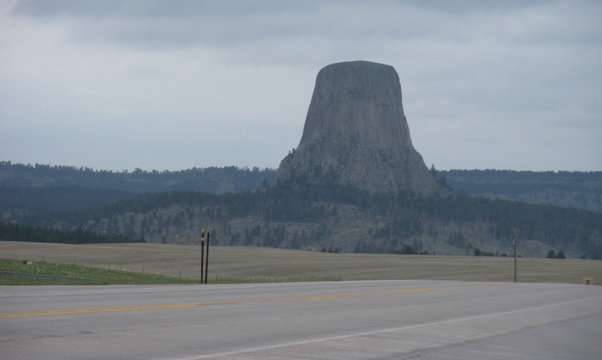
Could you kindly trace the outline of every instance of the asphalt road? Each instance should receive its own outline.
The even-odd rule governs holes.
[[[445,282],[441,281],[363,281],[359,282],[295,283],[248,285],[170,286],[0,287],[0,359],[6,359],[267,359],[598,359],[602,359],[602,287],[579,285]]]

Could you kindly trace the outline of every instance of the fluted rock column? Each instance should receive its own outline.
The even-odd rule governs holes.
[[[440,187],[425,165],[420,154],[413,148],[407,123],[403,110],[401,89],[398,75],[392,66],[364,61],[354,61],[327,65],[318,73],[301,140],[296,150],[283,159],[278,170],[278,182],[282,184],[291,182],[299,184],[307,183],[348,185],[373,192],[393,192],[408,190],[425,195],[434,195]]]

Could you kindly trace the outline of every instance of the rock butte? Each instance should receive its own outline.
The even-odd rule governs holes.
[[[376,193],[390,193],[407,190],[424,195],[434,195],[441,190],[435,178],[427,168],[420,154],[413,148],[405,115],[403,110],[401,88],[398,75],[392,66],[364,61],[354,61],[330,64],[319,71],[304,127],[302,138],[297,148],[281,161],[278,171],[278,183],[348,185]]]

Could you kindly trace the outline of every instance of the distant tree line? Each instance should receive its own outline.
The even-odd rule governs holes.
[[[4,221],[10,221],[22,224],[28,224],[51,227],[60,222],[76,223],[100,211],[110,205],[125,199],[137,196],[136,194],[120,190],[78,187],[74,186],[64,187],[12,187],[0,186],[0,211],[3,215]]]
[[[252,191],[274,185],[276,181],[276,170],[267,168],[241,168],[232,166],[199,168],[177,171],[146,171],[139,169],[132,171],[116,171],[96,170],[86,167],[14,164],[9,161],[0,161],[0,186],[12,188],[47,187],[79,187],[101,189],[112,189],[136,193],[184,191],[203,192],[218,194]],[[575,207],[602,212],[602,171],[581,172],[553,171],[536,172],[532,171],[494,170],[437,170],[432,166],[431,171],[442,185],[448,186],[460,192],[496,198]],[[313,176],[318,176],[322,181],[322,185],[329,185],[335,174],[329,169],[315,168]]]
[[[84,230],[80,228],[65,231],[47,228],[0,223],[0,240],[5,241],[39,242],[50,243],[82,244],[99,243],[134,243],[145,242],[144,239],[133,239],[117,234],[102,234],[88,230]]]
[[[0,186],[9,187],[80,187],[123,190],[137,193],[148,192],[192,191],[216,193],[239,192],[253,190],[275,183],[276,173],[273,169],[254,167],[250,169],[245,167],[241,168],[233,166],[225,167],[194,168],[180,171],[146,171],[139,169],[132,171],[125,170],[120,172],[101,170],[95,170],[87,167],[55,166],[40,164],[31,165],[19,164],[14,164],[9,161],[0,161]]]
[[[445,179],[446,183],[456,190],[476,195],[483,195],[488,197],[517,200],[535,203],[541,203],[582,208],[602,212],[602,171],[578,172],[561,171],[557,172],[551,171],[536,172],[532,171],[490,170],[450,170],[446,171],[437,171],[437,176]]]

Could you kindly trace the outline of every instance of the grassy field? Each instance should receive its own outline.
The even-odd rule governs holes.
[[[209,278],[211,282],[319,281],[389,279],[428,279],[482,281],[513,281],[513,259],[497,257],[403,255],[351,254],[332,254],[268,248],[246,247],[215,247],[210,250]],[[0,258],[18,260],[44,261],[63,264],[92,266],[110,270],[126,270],[140,273],[164,275],[176,278],[200,278],[200,246],[145,244],[110,244],[78,245],[35,243],[0,242]],[[594,284],[602,283],[602,261],[569,259],[542,259],[520,258],[518,262],[518,281],[523,282],[548,282],[581,283],[583,276],[594,277]]]
[[[146,284],[166,284],[181,283],[179,284],[200,283],[198,279],[177,278],[169,276],[154,274],[149,274],[127,271],[79,265],[54,263],[43,261],[31,261],[25,262],[16,260],[0,258],[0,285],[36,285],[59,284],[73,285]]]

